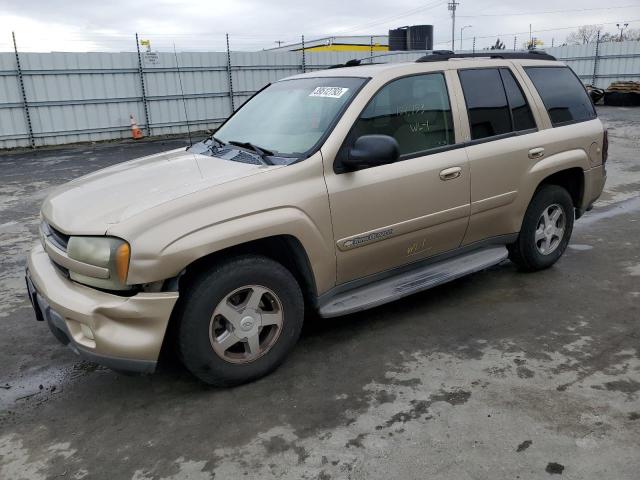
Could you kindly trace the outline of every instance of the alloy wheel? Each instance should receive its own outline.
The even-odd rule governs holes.
[[[247,285],[233,291],[224,297],[216,307],[211,318],[209,333],[211,345],[215,353],[222,359],[231,363],[249,363],[262,356],[270,350],[276,342],[282,330],[283,318],[283,311],[282,304],[277,295],[269,288],[257,285]]]

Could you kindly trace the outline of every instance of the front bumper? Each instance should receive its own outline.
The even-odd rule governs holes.
[[[171,313],[178,298],[178,292],[140,293],[130,297],[118,296],[78,284],[68,279],[53,265],[44,249],[39,244],[29,254],[27,266],[27,283],[30,298],[36,312],[37,319],[46,321],[56,338],[87,360],[116,369],[141,372],[154,372]]]

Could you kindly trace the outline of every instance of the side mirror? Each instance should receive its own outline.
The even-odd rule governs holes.
[[[399,156],[399,146],[397,141],[392,136],[372,134],[373,135],[364,135],[356,139],[354,144],[349,151],[347,156],[342,162],[344,166],[347,170],[355,170],[392,163],[398,160]]]

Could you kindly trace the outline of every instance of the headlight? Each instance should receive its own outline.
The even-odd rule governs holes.
[[[109,269],[109,279],[94,278],[71,271],[69,272],[71,279],[84,284],[111,290],[126,290],[130,288],[126,283],[128,273],[130,257],[130,246],[126,241],[113,237],[90,237],[72,236],[69,240],[67,247],[67,255],[72,259],[92,265]]]

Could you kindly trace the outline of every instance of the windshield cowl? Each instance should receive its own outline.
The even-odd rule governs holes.
[[[228,144],[220,145],[210,139],[206,139],[187,148],[187,150],[191,153],[209,156],[231,161],[259,165],[288,165],[299,160],[300,158],[293,156],[284,157],[276,155],[269,155],[266,163],[257,152],[250,151],[239,146]]]

